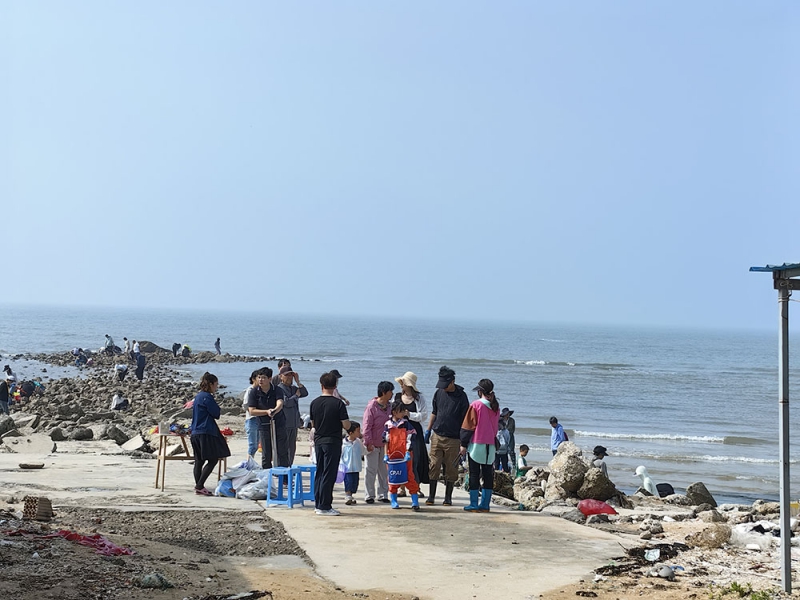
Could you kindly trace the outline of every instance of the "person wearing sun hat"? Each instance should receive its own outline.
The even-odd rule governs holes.
[[[412,438],[412,466],[415,479],[417,483],[429,484],[429,458],[423,432],[423,424],[427,423],[429,415],[426,399],[417,387],[417,375],[409,371],[394,380],[400,385],[401,391],[396,394],[395,399],[400,399],[409,411],[408,418],[416,433]],[[419,497],[424,497],[420,490]]]
[[[515,438],[515,419],[511,418],[514,412],[506,407],[501,410],[500,419],[504,425],[510,436],[509,445],[509,459],[511,465],[516,465]]]
[[[604,446],[598,445],[593,448],[593,458],[591,464],[592,467],[599,468],[604,475],[608,477],[607,467],[604,458],[608,455],[607,450]]]

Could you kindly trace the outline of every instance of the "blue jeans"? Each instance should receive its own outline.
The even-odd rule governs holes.
[[[4,414],[8,415],[10,414],[9,410],[9,406],[7,401],[0,401],[0,414]]]
[[[248,445],[248,455],[254,457],[257,451],[259,439],[259,433],[258,428],[259,426],[257,417],[245,420],[245,431],[247,435]]]

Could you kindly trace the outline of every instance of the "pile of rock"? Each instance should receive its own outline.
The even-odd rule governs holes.
[[[54,441],[111,439],[122,446],[130,438],[149,429],[159,421],[190,420],[192,411],[184,408],[185,403],[193,399],[197,392],[196,383],[175,380],[172,376],[146,378],[141,382],[129,377],[123,383],[106,376],[93,375],[86,378],[64,378],[49,383],[44,392],[19,405],[15,405],[11,417],[0,418],[0,437],[44,433]],[[224,414],[242,414],[241,400],[219,391],[216,398]],[[117,394],[129,400],[128,410],[110,410],[111,400]]]

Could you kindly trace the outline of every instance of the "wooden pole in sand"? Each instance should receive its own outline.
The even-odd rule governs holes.
[[[792,586],[791,577],[791,555],[790,500],[789,413],[789,304],[790,289],[786,279],[781,278],[775,272],[775,283],[778,288],[779,302],[779,436],[780,462],[780,483],[781,569],[782,588],[784,592],[791,593]]]

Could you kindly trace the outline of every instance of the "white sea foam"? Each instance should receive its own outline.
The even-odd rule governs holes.
[[[609,439],[653,440],[682,441],[688,441],[708,443],[723,443],[725,438],[720,436],[693,436],[665,434],[638,434],[597,432],[574,430],[575,435],[579,436]]]
[[[535,365],[546,365],[547,363],[546,361],[540,360],[532,360],[528,361],[514,360],[515,364],[521,364],[534,366]]]

